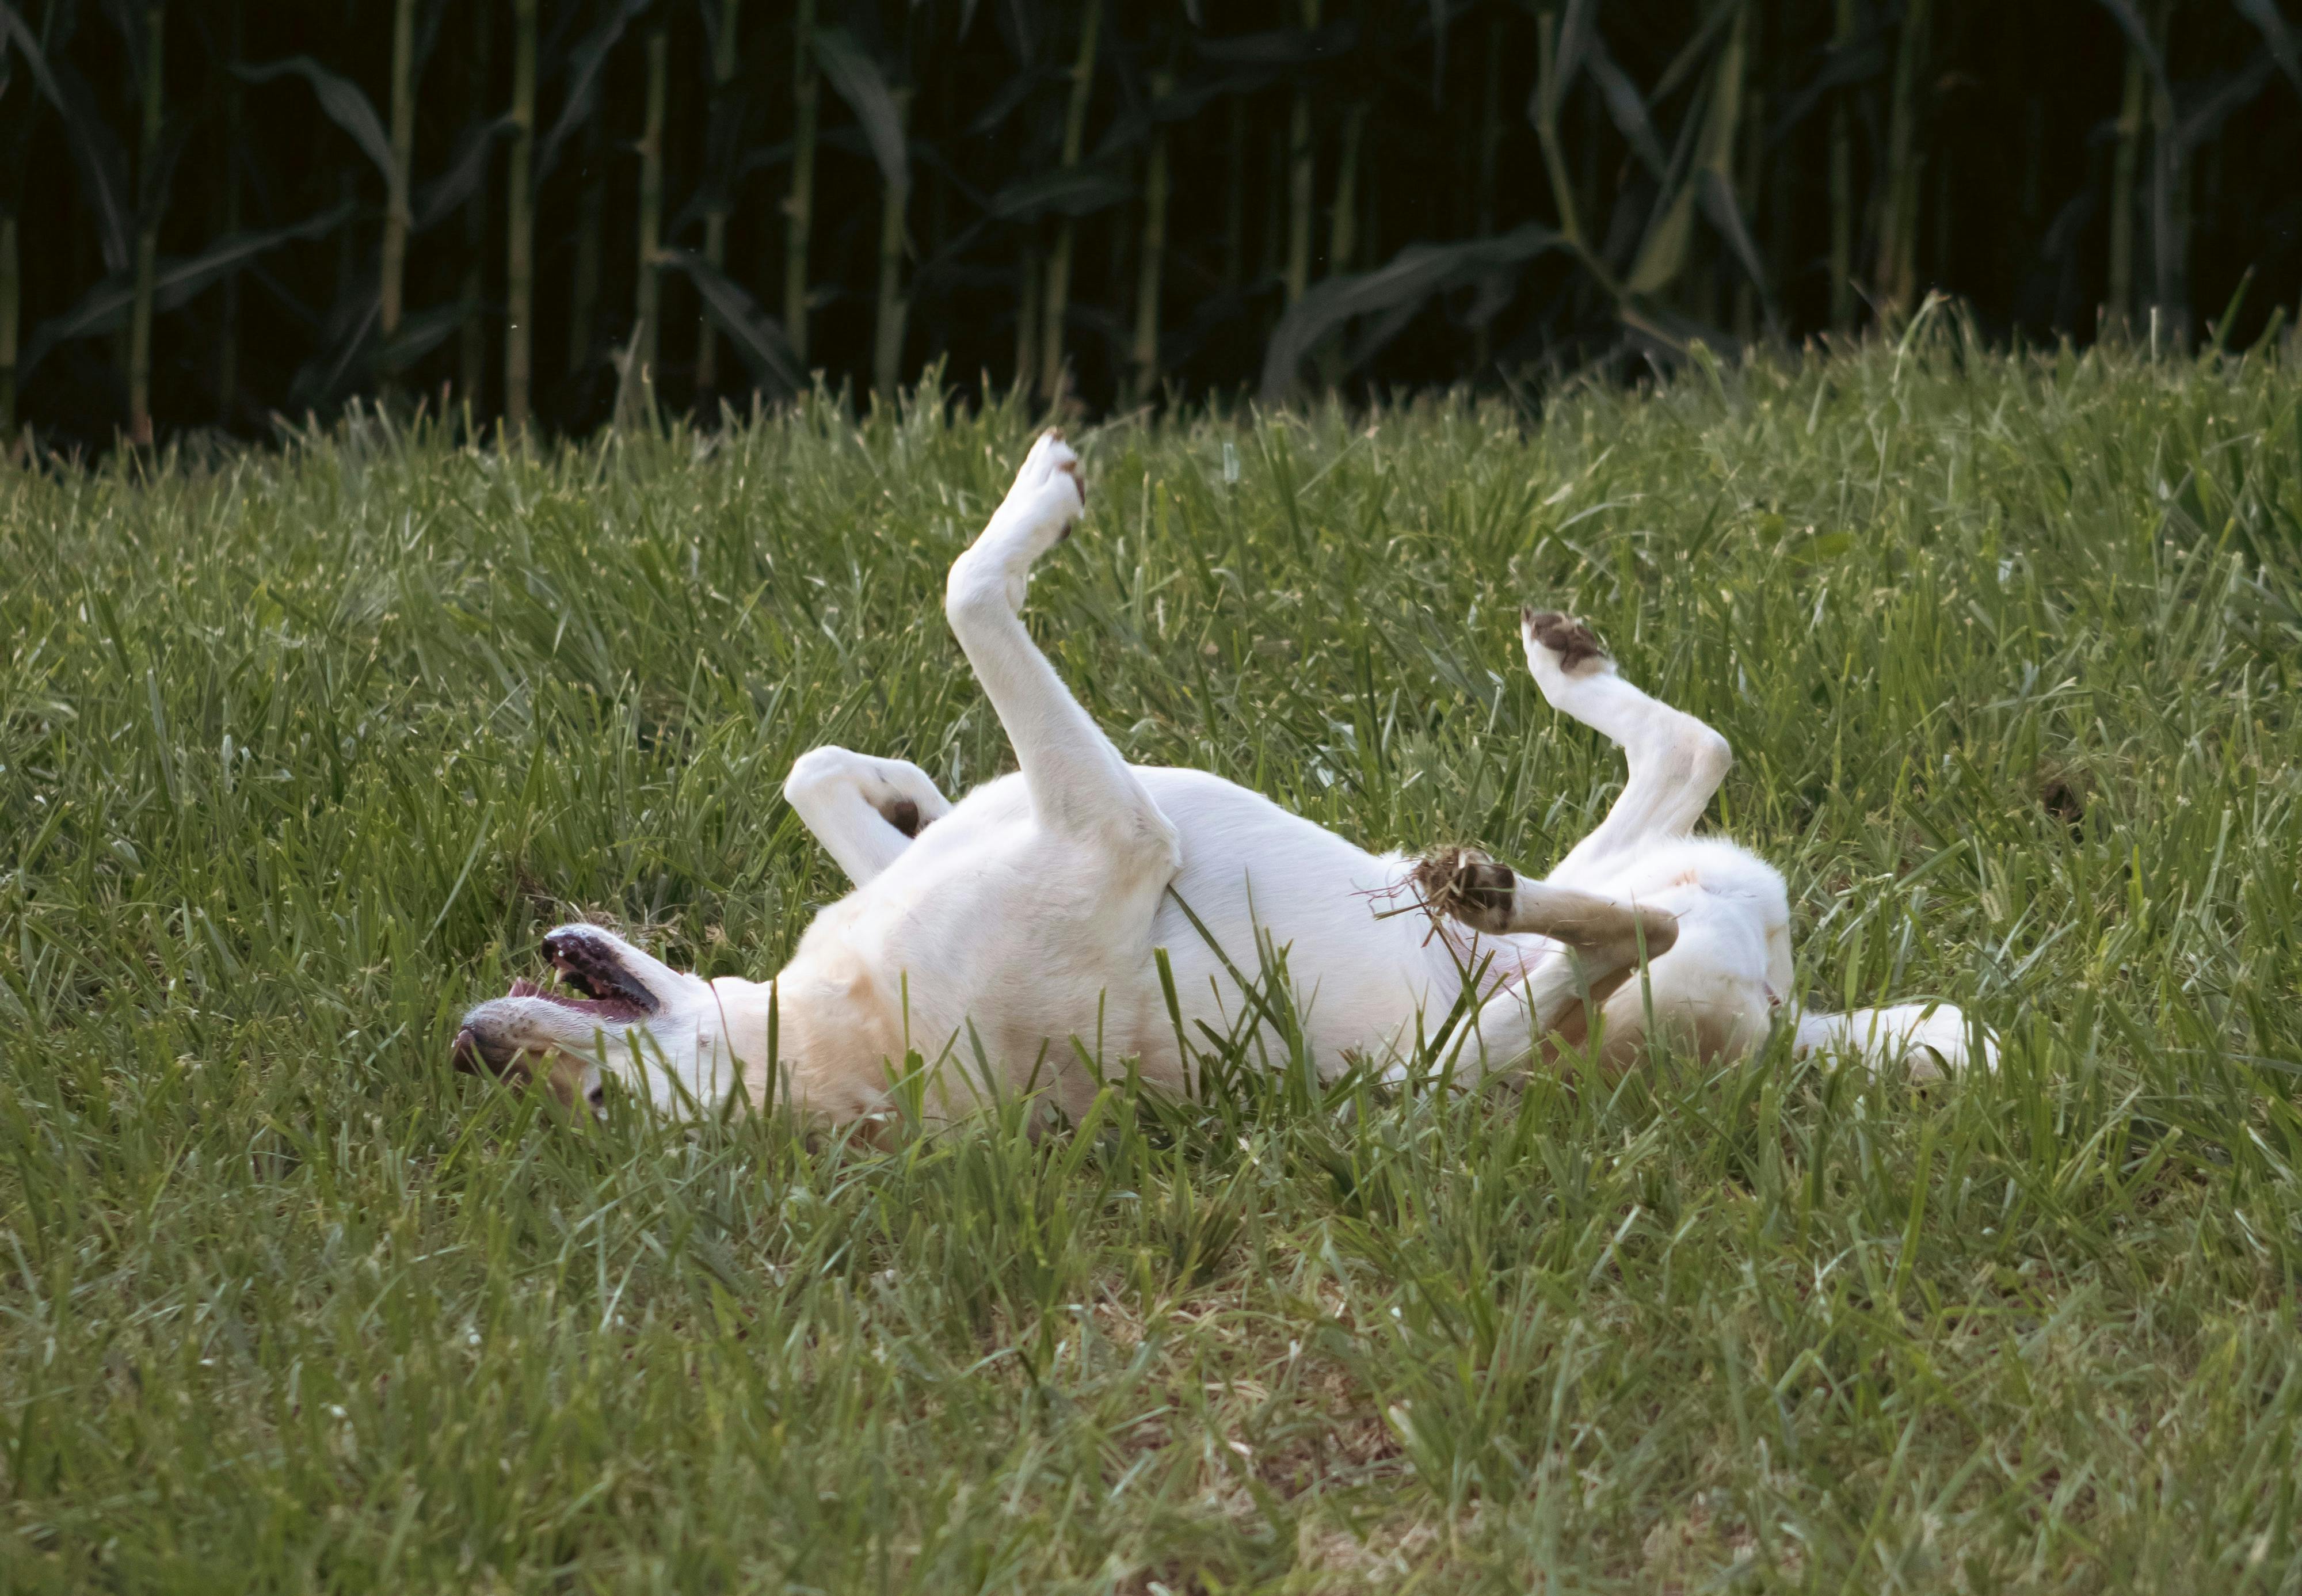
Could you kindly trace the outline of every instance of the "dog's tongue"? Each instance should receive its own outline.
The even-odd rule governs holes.
[[[515,978],[508,995],[510,998],[541,996],[543,989],[537,984],[523,978]]]

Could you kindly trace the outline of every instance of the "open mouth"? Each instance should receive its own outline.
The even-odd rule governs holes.
[[[540,998],[599,1021],[630,1022],[654,1013],[660,1004],[651,993],[623,971],[617,962],[589,939],[555,935],[545,937],[543,951],[563,986],[553,988],[519,978],[515,979],[507,996]]]
[[[511,981],[506,998],[539,1000],[581,1017],[586,1028],[637,1023],[660,1012],[663,1001],[625,966],[610,938],[558,930],[546,936],[542,951],[559,979],[557,986],[520,978]],[[458,1070],[502,1075],[517,1067],[518,1056],[529,1046],[493,1034],[490,1026],[466,1024],[456,1035],[450,1055]],[[547,1054],[554,1049],[549,1043],[541,1048]]]
[[[505,996],[516,998],[527,997],[541,998],[558,1006],[601,1021],[626,1022],[644,1018],[650,1011],[628,996],[614,993],[600,995],[579,995],[559,987],[549,987],[525,979],[514,979]]]

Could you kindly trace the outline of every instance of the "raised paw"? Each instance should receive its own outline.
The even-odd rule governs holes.
[[[1086,505],[1086,488],[1080,461],[1057,428],[1041,433],[1020,467],[1010,491],[995,519],[1012,519],[1020,525],[1028,525],[1051,543],[1066,538]]]
[[[1424,906],[1434,913],[1443,913],[1482,933],[1500,934],[1508,930],[1516,898],[1516,878],[1512,869],[1474,849],[1448,846],[1432,850],[1418,859],[1411,878]]]
[[[960,611],[996,600],[1011,613],[1021,611],[1032,564],[1069,533],[1085,507],[1085,491],[1078,458],[1053,428],[1038,440],[1021,465],[1007,495],[974,543],[955,560],[946,584],[946,611],[956,620]]]
[[[1593,631],[1583,621],[1558,612],[1538,611],[1530,607],[1522,610],[1522,636],[1530,666],[1540,677],[1546,664],[1566,676],[1583,676],[1613,669],[1613,661]]]

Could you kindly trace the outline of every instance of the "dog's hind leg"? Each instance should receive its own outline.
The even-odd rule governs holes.
[[[1977,1063],[1986,1071],[1996,1070],[1997,1042],[1987,1029],[1971,1025],[1960,1009],[1953,1005],[1914,1003],[1837,1013],[1807,1012],[1798,1018],[1794,1049],[1799,1054],[1819,1052],[1853,1054],[1873,1070],[1899,1063],[1907,1065],[1912,1079],[1927,1080],[1961,1072]]]
[[[977,541],[953,564],[947,582],[945,610],[949,623],[1014,747],[1037,819],[1049,833],[1096,840],[1105,847],[1105,862],[1139,861],[1162,886],[1180,861],[1178,834],[1120,753],[1072,695],[1030,638],[1019,615],[1032,563],[1067,534],[1085,505],[1076,456],[1052,430],[1038,440],[1017,474],[1012,488]]]
[[[1528,664],[1541,692],[1554,709],[1600,731],[1624,750],[1628,769],[1626,785],[1607,815],[1550,873],[1553,879],[1574,880],[1629,849],[1688,836],[1732,763],[1732,751],[1724,736],[1694,717],[1660,702],[1617,676],[1614,663],[1585,625],[1560,614],[1525,610],[1522,616],[1522,638]]]
[[[1472,851],[1448,849],[1425,857],[1416,867],[1414,884],[1424,904],[1488,936],[1534,935],[1558,944],[1558,948],[1515,970],[1487,972],[1508,979],[1477,1010],[1471,1029],[1484,1071],[1507,1070],[1524,1063],[1545,1038],[1564,1029],[1577,1044],[1587,1031],[1589,1015],[1640,969],[1669,951],[1679,939],[1679,921],[1669,912],[1516,875],[1510,869]],[[1508,944],[1499,944],[1498,959],[1515,959]]]
[[[923,770],[907,761],[862,755],[833,745],[812,749],[794,762],[784,783],[784,796],[823,847],[856,886],[861,886],[887,868],[924,827],[948,813],[952,806]]]

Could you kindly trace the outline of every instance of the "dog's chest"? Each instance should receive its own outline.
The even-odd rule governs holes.
[[[971,800],[928,827],[887,870],[820,916],[809,938],[834,939],[864,962],[886,991],[900,992],[914,1012],[1028,1016],[1027,1024],[1059,1011],[1067,1026],[1083,1002],[1091,1012],[1100,993],[1128,983],[1148,961],[1152,903],[1161,884],[1117,882],[1110,867],[1037,826],[1027,803],[978,804]]]

